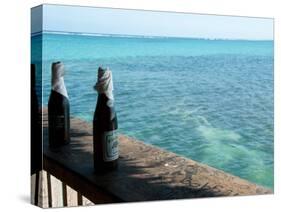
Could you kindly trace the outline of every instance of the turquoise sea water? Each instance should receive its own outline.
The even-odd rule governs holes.
[[[66,69],[65,81],[71,104],[71,114],[91,122],[95,107],[97,94],[92,88],[95,83],[98,66],[108,66],[113,72],[115,102],[118,118],[120,132],[146,142],[231,173],[261,185],[273,188],[273,48],[273,41],[243,41],[166,38],[145,38],[44,34],[32,37],[32,62],[37,63],[36,58],[41,51],[35,45],[43,39],[43,105],[47,104],[50,91],[50,84],[51,62],[60,60],[64,62]]]

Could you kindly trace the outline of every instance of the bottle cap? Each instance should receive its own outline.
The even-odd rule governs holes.
[[[105,68],[99,67],[98,72],[98,77],[97,82],[94,87],[95,91],[96,89],[98,93],[104,93],[109,99],[113,100],[113,89],[112,72],[108,69],[110,68],[103,69]]]
[[[68,95],[64,84],[64,80],[63,77],[65,73],[64,66],[62,62],[59,61],[57,62],[52,63],[52,90],[53,90],[59,93],[67,98],[68,98]]]

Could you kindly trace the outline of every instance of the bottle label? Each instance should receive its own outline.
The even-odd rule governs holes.
[[[112,130],[114,131],[109,131],[104,133],[103,138],[103,157],[104,161],[112,161],[117,159],[119,155],[118,152],[118,138],[116,130]]]

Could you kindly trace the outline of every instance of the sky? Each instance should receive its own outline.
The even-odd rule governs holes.
[[[41,7],[36,7],[32,9],[31,24],[32,33],[43,31],[81,32],[86,33],[94,33],[122,35],[157,36],[180,37],[202,38],[209,39],[235,39],[258,40],[273,40],[273,19],[267,18],[260,18],[229,16],[207,15],[170,12],[161,12],[137,10],[131,10],[87,7],[56,5],[43,5],[43,16]],[[42,19],[43,17],[43,24],[40,23]]]

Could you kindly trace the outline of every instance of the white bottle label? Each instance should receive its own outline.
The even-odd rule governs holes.
[[[118,148],[118,138],[116,130],[112,130],[114,131],[109,131],[104,133],[103,138],[103,157],[104,161],[108,162],[111,161],[115,160],[119,157]]]

